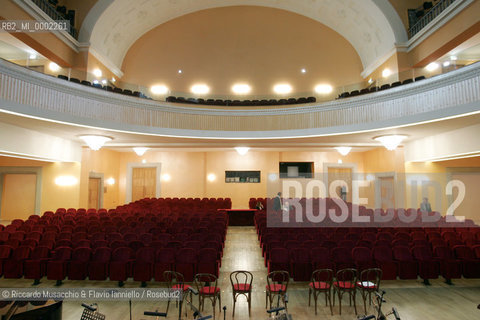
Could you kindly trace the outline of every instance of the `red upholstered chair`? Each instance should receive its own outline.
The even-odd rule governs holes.
[[[266,309],[269,305],[270,310],[272,308],[272,304],[276,296],[278,296],[283,299],[285,307],[286,308],[288,307],[285,303],[285,294],[287,293],[290,276],[288,272],[283,270],[278,270],[280,271],[275,271],[269,272],[267,276],[266,295]]]
[[[464,245],[460,245],[453,248],[456,258],[460,260],[462,264],[463,276],[466,278],[480,278],[480,259],[477,259],[472,249]]]
[[[333,261],[335,265],[335,270],[340,270],[349,268],[353,268],[355,267],[355,263],[352,258],[351,249],[344,247],[337,247],[333,249],[332,250],[332,255]]]
[[[1,231],[0,234],[0,244],[4,244],[9,238],[10,237],[10,233],[5,231]]]
[[[163,273],[163,279],[167,284],[170,289],[177,290],[182,290],[183,296],[182,294],[182,299],[184,299],[189,293],[190,297],[190,301],[192,301],[192,292],[188,291],[191,286],[187,284],[185,284],[184,278],[182,274],[174,271],[173,271],[168,270]],[[168,313],[169,306],[170,302],[170,299],[168,299],[166,313]],[[185,315],[187,315],[186,311],[187,309],[186,307],[185,309]]]
[[[31,251],[32,250],[38,245],[38,241],[34,239],[25,239],[20,242],[19,246],[25,246],[30,247]]]
[[[58,286],[62,284],[62,280],[64,280],[67,274],[67,269],[68,261],[70,260],[72,252],[72,248],[68,247],[57,247],[51,259],[47,262],[47,279],[51,280],[55,280],[57,281],[56,285]]]
[[[290,266],[292,273],[293,279],[296,281],[306,281],[310,280],[312,272],[312,267],[309,250],[305,248],[301,247],[297,247],[290,251],[290,260],[291,266]]]
[[[405,246],[399,246],[393,248],[393,254],[394,258],[398,265],[398,275],[400,279],[417,279],[418,275],[418,263],[413,257],[411,253],[409,248]]]
[[[10,234],[10,238],[8,239],[13,239],[21,241],[24,240],[25,236],[25,232],[21,231],[15,231],[15,232]]]
[[[42,233],[37,231],[33,231],[28,233],[27,232],[25,239],[32,239],[37,241],[38,243],[42,238]]]
[[[429,285],[429,279],[434,279],[438,278],[439,274],[439,260],[434,258],[430,248],[426,246],[414,246],[412,249],[412,253],[414,257],[418,263],[418,272],[419,276],[423,279],[425,284]]]
[[[9,278],[15,279],[23,277],[24,263],[29,257],[32,249],[28,246],[20,246],[15,248],[12,253],[10,258],[4,262],[3,269],[4,278],[8,279]]]
[[[72,241],[68,240],[57,240],[55,243],[55,248],[64,247],[68,247],[72,248]]]
[[[91,244],[90,240],[84,239],[77,241],[72,241],[72,246],[75,250],[75,248],[79,248],[83,247],[86,248],[90,248]]]
[[[110,243],[110,247],[113,251],[114,250],[121,247],[128,247],[128,243],[126,241],[122,240],[115,240]]]
[[[162,248],[164,249],[157,250],[155,259],[154,270],[154,275],[155,281],[163,281],[163,276],[164,272],[174,269],[175,259],[175,249],[171,248]]]
[[[446,246],[438,246],[434,248],[434,254],[436,258],[438,258],[440,266],[440,273],[445,280],[447,284],[451,284],[451,279],[461,278],[462,272],[462,266],[461,261],[455,258],[451,249]]]
[[[106,280],[108,273],[109,262],[111,257],[111,249],[106,247],[100,247],[95,249],[90,260],[88,264],[88,272],[89,280]]]
[[[92,249],[96,249],[102,247],[109,247],[109,245],[108,241],[104,240],[97,240],[92,243],[91,242],[91,247]]]
[[[209,273],[214,275],[218,277],[219,275],[219,259],[217,250],[210,248],[203,248],[198,251],[197,268],[197,273]]]
[[[219,303],[219,310],[221,313],[221,290],[218,286],[217,281],[217,276],[210,274],[196,274],[195,277],[194,282],[198,291],[199,295],[199,310],[204,310],[204,303],[205,299],[210,299],[212,302],[213,316],[215,319],[215,309],[217,298]]]
[[[352,257],[354,261],[356,268],[359,272],[365,269],[375,268],[377,265],[374,260],[372,255],[372,251],[370,248],[364,247],[356,247],[352,249]]]
[[[235,306],[237,299],[239,295],[244,295],[246,298],[248,303],[249,317],[251,313],[251,295],[252,289],[253,275],[249,271],[245,271],[239,270],[240,271],[235,271],[230,274],[230,280],[232,287],[233,301],[233,305],[232,318],[235,314]]]
[[[87,277],[88,271],[88,266],[91,254],[91,249],[88,247],[79,247],[73,250],[71,260],[69,261],[68,272],[68,276],[69,280],[83,280]]]
[[[48,262],[51,248],[44,246],[37,246],[33,251],[30,256],[30,258],[25,261],[24,266],[24,279],[34,279],[34,285],[40,284],[40,279],[45,276],[47,263]]]
[[[269,258],[268,263],[268,272],[270,273],[274,271],[289,271],[290,267],[289,252],[287,249],[281,248],[275,248],[270,250]]]
[[[312,273],[311,280],[309,284],[309,305],[310,307],[311,297],[312,293],[313,293],[315,308],[315,315],[317,315],[317,299],[319,294],[323,292],[325,295],[325,302],[327,306],[327,300],[330,307],[331,313],[333,316],[333,310],[331,296],[331,291],[333,283],[333,274],[334,276],[333,270],[329,269],[317,269]]]
[[[153,275],[153,270],[155,259],[155,249],[150,247],[141,247],[136,253],[136,258],[133,264],[133,275],[134,281],[142,281],[142,287],[145,287],[147,281],[150,281]]]
[[[336,275],[336,279],[333,283],[333,290],[334,288],[333,297],[333,305],[335,305],[335,294],[337,294],[339,299],[339,314],[341,314],[341,308],[342,298],[345,293],[349,293],[349,300],[351,305],[353,299],[354,310],[355,308],[355,314],[357,314],[356,305],[356,291],[357,273],[356,269],[351,268],[348,268],[337,271]]]
[[[393,256],[392,252],[390,248],[386,246],[377,246],[379,247],[374,247],[372,251],[375,262],[380,269],[382,269],[382,280],[395,280],[397,277],[397,267],[398,269],[397,263],[393,260]]]
[[[327,248],[321,247],[317,247],[312,250],[310,254],[313,269],[333,269],[334,267],[333,261],[332,261],[329,249]]]
[[[176,252],[175,261],[175,267],[176,271],[184,275],[184,279],[188,282],[193,281],[196,273],[197,255],[198,252],[191,248],[182,248]]]
[[[123,282],[128,278],[130,265],[131,261],[130,259],[132,254],[132,249],[125,247],[120,247],[115,249],[112,253],[111,258],[109,265],[109,279],[112,281],[118,281],[118,286],[123,286]]]
[[[379,290],[380,286],[380,282],[382,278],[382,270],[378,268],[369,268],[371,269],[366,269],[361,272],[356,285],[361,294],[364,305],[365,314],[367,314],[366,301],[368,296],[369,305],[371,304],[372,300],[371,294],[374,292]]]

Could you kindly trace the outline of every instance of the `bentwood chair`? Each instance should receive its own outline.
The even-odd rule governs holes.
[[[241,270],[239,271],[235,271],[230,274],[230,279],[232,287],[233,299],[233,305],[232,318],[235,314],[235,306],[238,295],[243,295],[247,298],[249,317],[251,313],[251,297],[253,277],[252,273],[245,271]]]
[[[186,284],[185,284],[183,275],[181,273],[173,271],[165,271],[163,274],[164,281],[165,281],[170,289],[177,290],[181,290],[182,292],[182,299],[184,299],[189,293],[190,295],[190,301],[192,301],[192,291],[189,291],[190,285]],[[170,299],[168,299],[166,313],[168,313],[169,306],[170,302]],[[186,308],[185,306],[185,315],[187,315]]]
[[[366,269],[362,271],[356,285],[362,296],[363,302],[364,304],[365,314],[367,314],[366,301],[368,296],[369,305],[371,305],[372,298],[371,295],[374,292],[378,291],[380,286],[380,282],[382,277],[382,270],[378,268],[369,268],[371,269]]]
[[[352,268],[345,268],[347,269],[342,269],[337,272],[336,276],[336,280],[333,284],[334,292],[333,301],[333,305],[335,305],[335,294],[337,294],[339,299],[339,314],[341,314],[342,302],[342,298],[345,293],[349,293],[349,300],[351,305],[353,299],[354,310],[355,308],[355,314],[357,314],[356,303],[356,290],[357,274],[357,270]]]
[[[313,294],[315,309],[315,315],[317,315],[317,299],[319,294],[323,292],[325,295],[325,302],[327,306],[327,300],[330,307],[331,313],[333,316],[333,310],[331,298],[331,293],[334,275],[333,270],[329,269],[317,269],[312,274],[311,281],[309,284],[309,307],[310,305],[312,292]]]
[[[273,271],[267,275],[266,298],[266,309],[269,303],[270,308],[272,308],[272,304],[276,296],[283,299],[285,302],[285,295],[287,291],[290,278],[289,272],[285,271]],[[286,303],[285,308],[287,309]]]
[[[210,299],[212,302],[213,316],[215,319],[215,307],[218,298],[219,308],[220,313],[221,311],[221,291],[217,284],[218,280],[216,276],[212,274],[205,273],[195,274],[194,282],[198,291],[199,295],[199,310],[203,311],[204,307],[204,303],[205,299]]]

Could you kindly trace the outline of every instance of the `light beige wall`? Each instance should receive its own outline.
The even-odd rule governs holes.
[[[41,202],[40,211],[54,210],[60,207],[75,207],[73,208],[79,207],[80,183],[77,184],[72,186],[59,186],[55,184],[55,177],[66,175],[75,177],[80,182],[80,178],[81,164],[74,162],[57,162],[53,163],[5,157],[0,157],[0,167],[6,166],[7,167],[42,167]]]
[[[3,183],[1,207],[1,215],[0,213],[1,220],[26,219],[35,212],[36,174],[5,174]]]
[[[362,65],[359,56],[349,42],[331,29],[311,19],[289,12],[277,9],[261,7],[241,6],[210,9],[197,12],[174,19],[155,28],[136,41],[129,50],[123,62],[124,82],[137,83],[147,86],[164,83],[173,90],[178,91],[189,92],[192,84],[203,81],[210,86],[212,93],[223,94],[231,94],[231,86],[237,82],[247,82],[253,86],[252,94],[271,94],[274,83],[286,81],[294,87],[294,92],[312,92],[315,85],[324,82],[336,86],[358,83],[363,80],[360,76]],[[307,73],[301,74],[301,68],[307,68]],[[183,69],[182,75],[177,73],[178,69]]]

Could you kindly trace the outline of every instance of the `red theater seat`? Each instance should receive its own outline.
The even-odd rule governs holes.
[[[398,265],[398,274],[400,279],[417,279],[418,271],[418,263],[413,257],[411,253],[409,248],[405,246],[399,246],[393,248],[393,255]]]
[[[8,279],[9,278],[19,278],[23,277],[24,263],[29,257],[31,252],[31,248],[27,246],[20,246],[13,250],[10,258],[4,262],[3,270],[4,278]]]
[[[377,246],[379,247],[374,247],[372,251],[375,262],[382,271],[382,280],[395,280],[397,277],[397,263],[393,259],[393,255],[391,249],[387,246]]]
[[[95,249],[91,258],[88,265],[88,272],[89,280],[106,280],[108,275],[108,271],[109,263],[111,255],[111,249],[106,247],[100,247]]]
[[[69,262],[68,273],[68,278],[71,280],[83,280],[87,277],[88,273],[88,264],[90,259],[91,253],[91,249],[87,247],[80,247],[73,250],[72,257]]]
[[[67,272],[67,264],[71,257],[72,251],[71,247],[57,247],[50,261],[48,261],[47,268],[47,279],[52,280],[57,280],[57,285],[60,285],[62,280],[66,278]]]

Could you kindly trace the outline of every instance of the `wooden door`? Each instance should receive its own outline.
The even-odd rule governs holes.
[[[132,201],[134,201],[148,197],[156,197],[156,167],[143,167],[141,168],[132,168]]]
[[[346,201],[347,201],[351,202],[352,198],[352,169],[350,168],[334,167],[329,167],[328,170],[328,186],[327,190],[329,190],[329,187],[332,182],[336,180],[341,180],[346,182],[348,189],[347,188]],[[338,195],[334,197],[337,197],[342,194],[341,193],[341,189],[342,188],[338,187],[336,193]]]
[[[101,191],[101,179],[99,178],[89,178],[88,191],[89,189],[88,196],[88,208],[92,208],[99,209],[100,207]]]
[[[31,215],[35,213],[36,180],[37,179],[36,174],[4,174],[3,189],[1,201],[1,220],[26,219]]]
[[[395,208],[395,201],[394,178],[392,177],[380,177],[379,180],[380,184],[381,206],[382,209]]]

